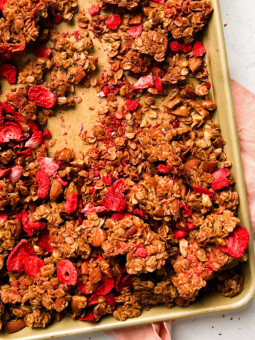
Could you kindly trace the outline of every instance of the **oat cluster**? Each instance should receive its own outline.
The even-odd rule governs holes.
[[[86,322],[96,322],[109,313],[120,321],[139,316],[143,310],[158,304],[187,306],[199,297],[201,291],[212,289],[231,297],[242,291],[244,279],[234,267],[248,258],[246,252],[249,236],[237,217],[238,195],[233,189],[234,180],[229,171],[231,164],[223,150],[224,144],[219,125],[211,118],[217,104],[211,99],[205,48],[201,40],[201,33],[208,21],[213,10],[207,0],[102,0],[88,9],[79,8],[76,0],[9,0],[1,2],[0,35],[0,75],[6,78],[10,84],[19,84],[18,89],[14,85],[0,106],[0,324],[6,332],[13,333],[25,327],[41,328],[66,316]],[[74,92],[77,85],[94,88],[101,103],[97,122],[91,131],[81,129],[80,136],[87,148],[79,151],[66,148],[55,152],[53,157],[49,157],[49,150],[55,143],[45,125],[58,108],[66,109],[79,104]],[[107,63],[100,74],[95,76],[98,60],[94,44],[96,39],[107,45]],[[56,26],[63,20],[70,22],[76,16],[79,29],[73,32],[59,33]],[[18,59],[25,56],[28,51],[35,55],[28,60]]]

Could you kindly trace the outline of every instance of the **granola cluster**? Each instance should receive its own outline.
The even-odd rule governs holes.
[[[0,311],[0,325],[9,334],[26,327],[41,328],[66,316],[83,321],[95,322],[110,313],[118,320],[139,316],[143,310],[159,304],[185,306],[193,302],[204,289],[216,288],[226,296],[232,297],[242,291],[244,280],[235,267],[247,258],[246,250],[250,236],[237,217],[238,195],[233,189],[234,180],[229,170],[231,166],[223,150],[225,144],[218,124],[210,117],[217,105],[211,98],[205,49],[198,35],[206,25],[213,10],[208,1],[178,0],[100,0],[91,7],[80,10],[77,16],[79,30],[59,33],[56,25],[63,20],[70,22],[78,11],[78,3],[74,0],[42,0],[37,1],[9,0],[1,2],[0,37],[0,74],[11,84],[20,84],[17,89],[13,85],[4,102],[0,103]],[[51,132],[44,126],[57,109],[66,109],[79,104],[75,90],[78,84],[84,91],[91,86],[97,92],[101,105],[98,111],[98,120],[91,131],[81,129],[80,136],[88,148],[80,151],[66,148],[57,151],[51,156],[50,149],[54,144]],[[98,59],[94,45],[97,38],[106,46],[107,62],[97,75],[91,73],[97,69]],[[17,62],[16,57],[24,56],[28,50],[35,55]]]

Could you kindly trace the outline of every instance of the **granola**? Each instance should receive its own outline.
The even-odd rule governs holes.
[[[27,326],[31,328],[43,328],[67,315],[74,319],[96,322],[109,313],[121,321],[141,315],[142,310],[159,304],[184,306],[191,304],[205,287],[210,290],[214,286],[225,296],[232,297],[242,292],[245,278],[231,268],[248,259],[246,252],[249,236],[237,217],[238,195],[233,189],[234,180],[229,170],[232,164],[228,161],[223,149],[225,144],[218,124],[210,117],[217,105],[211,98],[205,49],[198,35],[206,25],[213,10],[208,1],[180,0],[156,1],[138,0],[100,0],[89,9],[79,8],[76,0],[41,0],[37,1],[7,0],[3,6],[0,27],[1,74],[13,85],[4,102],[0,104],[0,272],[0,328],[11,334]],[[90,131],[84,129],[81,121],[79,134],[87,148],[76,152],[66,147],[51,154],[50,149],[54,144],[51,134],[44,126],[59,109],[78,108],[77,89],[87,90],[91,86],[100,99],[98,119]],[[57,26],[62,20],[70,22],[77,14],[78,30],[59,33]],[[102,70],[98,70],[97,43],[105,45],[106,62]],[[35,52],[28,58],[23,58],[28,51]],[[11,64],[14,59],[19,68]]]

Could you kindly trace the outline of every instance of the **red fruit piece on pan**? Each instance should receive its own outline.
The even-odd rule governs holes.
[[[55,163],[53,159],[48,157],[38,157],[38,161],[40,169],[45,172],[48,176],[51,176],[55,174],[59,168],[59,165],[56,163]]]
[[[14,84],[16,83],[17,73],[17,68],[14,66],[10,64],[4,64],[0,65],[0,76],[2,76],[6,78],[9,84]]]
[[[102,283],[98,286],[94,292],[96,294],[99,296],[105,295],[109,293],[114,287],[115,286],[114,279],[109,277],[105,276]]]
[[[165,174],[169,174],[170,172],[170,171],[166,165],[162,164],[161,164],[157,166],[157,168],[159,172],[160,173]]]
[[[181,204],[184,209],[186,212],[188,216],[192,216],[193,211],[192,210],[188,208],[187,204],[183,201],[181,201]]]
[[[208,197],[213,197],[215,193],[203,187],[199,186],[194,186],[191,188],[193,188],[195,192],[201,195],[204,194],[210,196]]]
[[[144,220],[148,219],[148,216],[140,209],[137,208],[133,210],[132,214]]]
[[[127,30],[127,34],[131,36],[132,38],[136,38],[140,36],[142,33],[143,27],[142,29],[142,24],[137,24],[139,25],[132,26]]]
[[[147,256],[147,250],[143,247],[145,246],[139,245],[137,245],[136,248],[137,248],[134,254],[135,257],[139,257],[143,258]]]
[[[119,26],[120,26],[122,21],[120,16],[115,14],[111,14],[106,21],[106,27],[109,29],[113,30],[117,30]]]
[[[23,167],[19,165],[16,166],[12,168],[11,167],[11,172],[9,177],[12,184],[13,185],[21,178],[23,171]]]
[[[237,226],[232,233],[223,240],[226,242],[226,246],[218,246],[219,249],[224,252],[236,258],[238,258],[242,257],[248,245],[249,241],[249,233],[245,227],[241,226]]]
[[[108,186],[110,186],[112,184],[112,180],[111,177],[107,176],[103,176],[105,177],[102,177],[103,182]]]
[[[40,259],[36,256],[28,256],[24,258],[24,272],[28,275],[34,278],[37,274],[41,272],[41,269],[44,265],[44,261]]]
[[[28,91],[28,96],[30,101],[34,102],[36,105],[41,106],[47,108],[53,108],[56,104],[57,101],[56,98],[55,94],[53,93],[47,88],[42,85],[38,85],[31,87]]]
[[[32,150],[29,148],[27,149],[22,151],[18,151],[17,154],[17,156],[21,156],[21,157],[25,158],[31,155],[32,154]]]
[[[0,0],[0,10],[3,11],[4,7],[4,6],[8,0]]]
[[[157,75],[155,81],[155,86],[158,92],[162,92],[163,89],[162,84],[161,78]]]
[[[40,170],[36,173],[36,180],[38,184],[38,190],[37,195],[39,198],[43,198],[47,197],[49,192],[51,183],[49,178],[48,176],[44,171]]]
[[[194,46],[193,47],[193,53],[194,57],[202,57],[206,52],[205,48],[204,47],[202,42],[195,42]]]
[[[35,54],[36,58],[49,58],[52,52],[51,48],[46,47],[42,46],[40,46],[35,50]]]
[[[98,14],[99,12],[99,6],[95,5],[93,7],[92,5],[89,9],[88,7],[88,13],[92,16],[94,16]]]
[[[77,319],[81,321],[85,321],[94,322],[95,321],[92,311],[91,313],[87,313],[85,317],[81,318]]]
[[[180,52],[187,53],[191,51],[192,49],[192,48],[191,44],[188,44],[180,43],[177,41],[172,41],[170,44],[170,49],[174,52]]]
[[[12,140],[20,141],[23,136],[23,134],[20,125],[15,123],[9,122],[6,123],[0,126],[0,143],[6,143]]]
[[[42,145],[43,136],[42,131],[38,130],[36,130],[31,137],[25,144],[25,147],[28,147],[33,149],[38,147],[41,143]]]
[[[115,287],[117,291],[117,292],[121,292],[122,288],[125,286],[131,287],[133,286],[133,282],[132,277],[131,275],[126,273],[126,268],[123,268],[122,272],[119,274],[115,280]]]
[[[59,12],[57,13],[56,14],[54,18],[54,23],[59,24],[62,20],[62,16]]]
[[[37,244],[39,247],[48,252],[51,253],[55,250],[54,249],[50,243],[50,235],[48,230],[42,230],[40,233]]]
[[[229,185],[229,181],[227,178],[230,174],[230,173],[229,169],[224,168],[212,173],[212,175],[214,179],[211,185],[213,190],[219,190],[225,187],[228,187]]]
[[[112,307],[115,307],[116,303],[116,299],[114,294],[109,294],[105,296],[105,299],[106,303]]]
[[[11,168],[6,168],[8,169],[0,170],[0,177],[4,177],[9,175],[11,171]]]
[[[24,239],[19,242],[19,243],[11,252],[7,259],[6,263],[8,271],[17,271],[20,273],[22,273],[24,269],[24,257],[28,256],[32,256],[36,255],[36,254],[33,248],[28,242],[28,241]]]
[[[111,217],[112,220],[115,221],[119,221],[124,219],[125,217],[130,216],[132,215],[126,212],[120,212],[118,213],[114,213]]]
[[[125,104],[125,105],[129,111],[133,112],[138,108],[139,104],[140,103],[136,100],[132,100],[130,99],[126,101]]]
[[[139,79],[133,86],[133,88],[134,90],[139,89],[145,89],[150,88],[154,86],[154,80],[152,74],[149,74],[149,75],[141,77]]]
[[[62,260],[58,263],[57,268],[57,276],[60,281],[65,284],[74,286],[77,282],[77,271],[75,267],[71,261],[69,260]]]
[[[119,212],[120,212],[124,210],[126,206],[126,202],[122,194],[120,193],[113,193],[109,192],[111,193],[107,193],[105,197],[103,199],[101,203],[102,205],[112,211]]]
[[[180,239],[188,235],[188,232],[181,230],[174,229],[173,232],[174,237],[178,239]]]

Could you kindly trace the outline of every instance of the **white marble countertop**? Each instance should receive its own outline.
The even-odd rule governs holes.
[[[255,0],[249,0],[241,1],[239,0],[220,0],[223,23],[231,78],[237,81],[254,93],[255,93],[255,20],[254,16],[255,10]],[[240,337],[245,336],[247,340],[255,340],[255,299],[250,304],[243,309],[233,312],[216,314],[179,320],[174,325],[172,331],[172,340],[181,340],[185,339],[192,340],[202,340],[200,339],[213,340],[217,339],[224,340],[240,340]],[[109,340],[110,338],[100,333],[93,333],[91,334],[62,338],[59,340]]]

